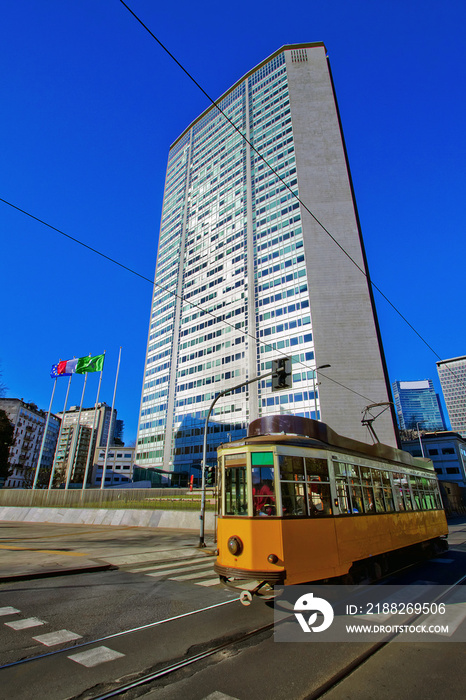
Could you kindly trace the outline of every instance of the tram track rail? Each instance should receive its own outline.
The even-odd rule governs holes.
[[[75,695],[76,700],[85,696],[87,700],[105,700],[109,698],[118,697],[175,675],[176,673],[195,666],[224,651],[239,647],[251,640],[273,629],[275,622],[270,622],[243,633],[240,632],[228,639],[204,649],[185,658],[179,658],[147,673],[143,672],[130,680],[121,679],[121,681],[106,682],[107,689],[90,688],[82,694]],[[1,665],[0,670],[17,667],[51,657],[66,654],[97,645],[112,639],[116,639],[211,610],[233,603],[239,603],[239,599],[236,598],[179,615],[107,635],[59,649]],[[376,642],[306,696],[306,700],[318,700],[350,676],[372,657],[398,637],[395,631],[387,640]],[[453,583],[431,602],[438,602],[447,596],[455,587],[466,583],[466,574]],[[406,622],[411,624],[423,615],[419,613],[411,616]],[[279,624],[288,621],[294,614],[292,610]],[[386,579],[376,581],[372,585],[386,585]],[[399,572],[392,572],[388,578]],[[401,571],[412,567],[402,567]]]
[[[209,649],[163,667],[113,688],[105,692],[93,695],[87,694],[86,699],[91,700],[105,700],[122,695],[169,676],[201,662],[229,648],[237,647],[255,637],[274,628],[275,622],[272,622],[229,640],[213,646]],[[368,660],[398,637],[396,631],[386,640],[374,643],[371,647],[360,654],[348,664],[308,695],[305,700],[319,700],[329,691],[347,678]],[[466,574],[452,584],[431,602],[439,602],[444,598],[458,585],[466,583]],[[411,624],[421,617],[422,613],[411,615],[406,623]],[[293,612],[289,615],[278,624],[286,622],[293,617]],[[380,585],[384,583],[376,582]]]
[[[385,640],[381,641],[375,643],[368,649],[363,652],[335,674],[308,695],[306,696],[305,700],[320,700],[320,698],[324,698],[326,694],[349,677],[369,660],[398,637],[400,633],[394,632]],[[455,587],[466,583],[466,574],[452,584],[432,601],[432,603],[437,603],[447,596]],[[406,624],[411,624],[420,618],[423,613],[413,614],[406,622]]]
[[[211,648],[187,658],[166,666],[132,681],[122,685],[102,694],[92,695],[86,694],[87,700],[105,700],[122,694],[170,675],[202,661],[233,646],[243,643],[261,634],[274,628],[274,621],[217,645]]]
[[[118,632],[107,635],[94,639],[44,653],[10,662],[6,664],[0,665],[0,671],[8,668],[17,667],[43,659],[65,654],[113,639],[117,639],[127,635],[149,629],[195,615],[204,612],[218,608],[238,601],[237,598],[226,601],[168,618],[156,621]]]

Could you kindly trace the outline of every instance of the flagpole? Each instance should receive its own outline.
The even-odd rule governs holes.
[[[56,448],[50,477],[49,481],[48,492],[51,489],[56,465],[57,454],[64,423],[65,416],[70,387],[72,375],[70,375],[67,389],[60,427],[59,432],[57,439],[57,444]]]
[[[33,491],[36,487],[39,475],[41,461],[45,445],[46,438],[49,422],[52,406],[55,391],[57,383],[57,378],[56,376],[53,386],[51,398],[47,416],[45,424],[43,437],[42,439],[41,446],[34,478],[32,487]]]
[[[113,417],[114,406],[118,379],[120,363],[121,355],[121,346],[120,346],[114,389],[112,404],[110,417],[110,421],[107,439],[107,442],[103,467],[100,489],[102,490],[104,487],[106,470],[110,439]]]
[[[71,458],[68,463],[67,474],[65,486],[65,490],[69,489],[69,485],[71,478],[75,460],[79,437],[80,418],[81,414],[88,374],[86,372],[84,381],[82,394],[80,406],[78,414],[76,429],[73,438],[72,446],[70,452],[70,456]]]
[[[90,461],[92,450],[93,439],[94,433],[97,414],[97,408],[99,400],[100,391],[103,371],[103,366],[100,375],[96,400],[94,410],[94,414],[92,427],[89,447],[83,482],[82,490],[84,491],[86,487],[86,483],[89,469]],[[105,357],[105,351],[104,354]]]

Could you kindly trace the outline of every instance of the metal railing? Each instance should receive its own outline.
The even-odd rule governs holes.
[[[176,510],[199,510],[201,503],[201,493],[185,491],[181,489],[168,489],[106,489],[66,490],[62,489],[40,490],[18,489],[0,489],[0,506],[78,508],[125,509],[153,509]],[[214,510],[214,500],[212,497],[207,505],[209,510]]]

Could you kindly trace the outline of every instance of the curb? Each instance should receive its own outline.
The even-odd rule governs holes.
[[[0,584],[5,583],[17,582],[45,578],[49,578],[61,576],[66,576],[114,570],[118,570],[119,567],[111,564],[97,564],[99,565],[89,566],[78,568],[67,568],[37,572],[33,572],[22,574],[0,576]]]

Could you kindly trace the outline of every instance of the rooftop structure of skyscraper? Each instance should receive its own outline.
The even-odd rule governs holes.
[[[367,429],[360,423],[366,405],[389,401],[389,388],[344,144],[325,46],[321,42],[284,46],[245,75],[217,101],[222,112],[212,105],[177,138],[169,153],[137,439],[136,465],[189,472],[201,462],[204,421],[211,403],[219,392],[270,371],[273,359],[292,356],[293,389],[272,393],[270,377],[219,399],[209,429],[207,462],[216,461],[215,445],[244,436],[247,424],[256,417],[284,412],[324,420],[338,433],[371,443]],[[393,418],[388,410],[377,420],[377,433],[381,441],[396,446]],[[339,242],[339,247],[318,222]]]

